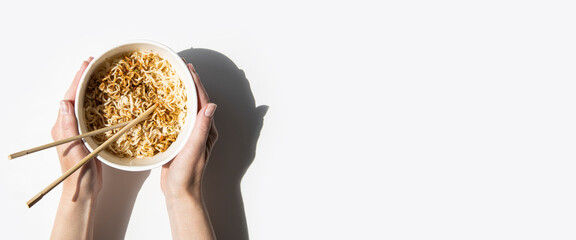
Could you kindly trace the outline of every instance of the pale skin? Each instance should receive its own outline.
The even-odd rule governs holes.
[[[161,186],[166,202],[173,239],[215,239],[214,232],[204,205],[201,186],[205,167],[218,136],[213,117],[217,104],[211,103],[205,90],[192,64],[187,65],[193,77],[198,92],[198,113],[192,134],[183,150],[170,162],[161,167]],[[99,161],[93,159],[65,180],[62,184],[63,188],[52,232],[51,239],[93,239],[95,203],[102,186],[102,167]],[[60,104],[60,109],[57,120],[52,129],[52,138],[56,140],[78,135],[77,124],[74,109],[75,94],[79,80],[92,58],[84,61]],[[56,147],[61,167],[63,172],[70,168],[89,153],[85,146],[79,140]]]

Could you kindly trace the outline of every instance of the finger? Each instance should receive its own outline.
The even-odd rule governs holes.
[[[207,93],[194,67],[191,63],[188,63],[187,65],[191,73],[196,86],[199,100],[199,104],[201,105],[200,109],[201,108],[209,102],[209,98]]]
[[[215,124],[214,125],[214,120],[212,117],[210,130],[206,141],[206,153],[207,153],[206,157],[207,159],[209,158],[213,148],[215,145],[218,139],[218,131]]]
[[[202,153],[206,144],[207,138],[211,130],[212,121],[214,113],[217,107],[217,105],[213,103],[208,103],[200,110],[197,116],[195,124],[190,139],[187,144],[187,149],[191,149],[193,155],[198,155]]]
[[[200,109],[210,102],[208,95],[195,69],[191,63],[188,63],[187,65],[192,75],[197,91],[199,103],[199,105],[198,109]]]
[[[65,92],[64,100],[74,101],[75,99],[76,90],[78,86],[80,79],[82,76],[88,65],[93,59],[93,57],[89,57],[88,60],[84,61],[81,66],[79,70],[76,74],[74,79],[66,93]]]
[[[53,130],[53,136],[54,140],[58,140],[78,135],[78,129],[73,105],[71,101],[63,100],[60,104],[60,109],[56,123]],[[73,159],[81,159],[87,154],[87,150],[83,144],[78,140],[57,146],[57,151],[61,158],[69,156]]]
[[[60,102],[60,107],[57,120],[55,125],[54,140],[58,140],[78,135],[78,131],[77,124],[73,104],[68,100],[64,100]]]

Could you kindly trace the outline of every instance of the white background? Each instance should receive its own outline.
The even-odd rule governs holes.
[[[291,239],[576,239],[576,208],[576,126],[576,6],[569,1],[281,1],[90,1],[3,1],[0,5],[0,101],[2,105],[0,156],[51,141],[50,130],[58,111],[58,103],[83,60],[99,54],[114,44],[131,39],[157,40],[178,52],[195,47],[221,53],[244,72],[254,98],[254,107],[268,106],[253,161],[240,182],[243,209],[227,222],[226,211],[213,219],[218,222],[217,235],[227,239]],[[0,239],[47,239],[50,233],[61,189],[57,188],[30,210],[24,203],[61,174],[54,149],[10,161],[0,160]],[[143,175],[114,172],[116,179],[143,183],[140,191],[117,192],[107,196],[108,208],[99,207],[97,239],[169,239],[170,232],[157,169]],[[132,209],[113,208],[114,196],[125,199],[127,194],[138,195]],[[123,221],[128,227],[106,226],[116,211],[132,213]],[[203,82],[209,82],[210,69],[197,67]],[[234,104],[221,103],[217,114],[232,110]],[[218,86],[221,92],[234,92],[224,86]],[[245,213],[246,228],[240,223]]]

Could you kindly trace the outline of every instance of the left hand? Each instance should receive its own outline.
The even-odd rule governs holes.
[[[63,196],[67,196],[73,201],[85,199],[95,199],[97,196],[102,186],[102,172],[101,163],[94,159],[87,163],[63,182]],[[56,121],[51,132],[52,136],[55,141],[74,136],[79,135],[76,117],[74,112],[75,94],[81,77],[90,62],[94,58],[90,57],[88,60],[83,62],[72,83],[65,95],[63,101],[60,102],[60,110]],[[72,142],[60,145],[56,147],[62,171],[65,172],[90,153],[80,140],[77,140]]]

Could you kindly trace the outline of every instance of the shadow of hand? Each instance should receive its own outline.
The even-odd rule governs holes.
[[[255,101],[249,83],[244,74],[232,61],[222,54],[208,49],[187,49],[178,54],[183,58],[194,65],[212,102],[218,104],[218,109],[215,116],[215,122],[219,132],[219,138],[213,150],[205,171],[203,190],[204,197],[211,220],[218,239],[249,239],[247,226],[240,186],[241,181],[248,168],[254,160],[257,142],[263,125],[263,118],[268,110],[268,106],[255,107]]]
[[[98,199],[96,209],[94,231],[94,239],[104,239],[108,240],[119,239],[124,239],[133,208],[138,194],[144,182],[150,174],[150,170],[139,172],[129,172],[112,168],[102,163],[103,175],[103,187]]]

